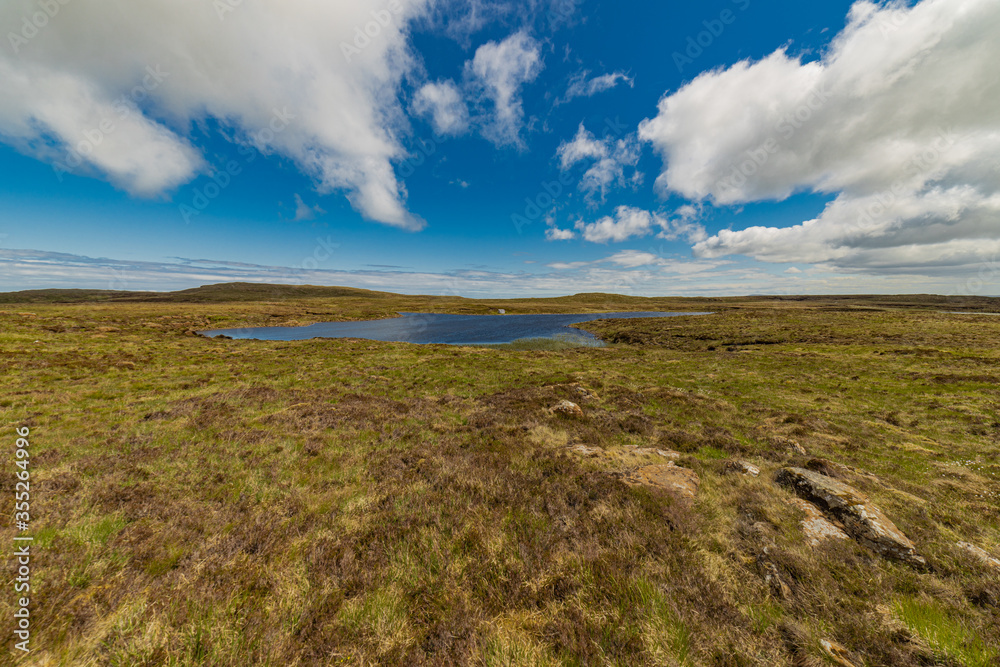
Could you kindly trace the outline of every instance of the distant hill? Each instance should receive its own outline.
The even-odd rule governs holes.
[[[45,289],[0,293],[0,303],[70,303],[93,302],[214,302],[258,301],[314,298],[354,297],[383,298],[396,295],[388,293],[347,287],[300,285],[279,285],[237,282],[216,284],[172,292],[139,292],[87,289]]]
[[[484,305],[503,307],[504,303],[537,304],[546,303],[602,309],[628,308],[653,310],[672,306],[712,308],[753,306],[757,304],[786,304],[790,307],[802,306],[835,310],[847,310],[879,308],[927,308],[944,310],[1000,312],[1000,297],[923,295],[762,295],[723,297],[647,297],[602,293],[585,293],[549,298],[493,299],[470,299],[454,296],[406,295],[348,287],[303,285],[288,285],[235,282],[215,284],[171,292],[122,291],[87,289],[46,289],[0,293],[0,304],[31,303],[137,303],[144,302],[201,303],[262,302],[351,297],[374,300],[397,299]]]
[[[63,303],[119,301],[123,300],[134,301],[147,297],[151,299],[163,295],[153,292],[135,292],[88,289],[42,289],[0,293],[0,303]]]

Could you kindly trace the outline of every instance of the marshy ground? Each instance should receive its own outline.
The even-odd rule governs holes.
[[[29,665],[825,665],[1000,665],[1000,569],[958,543],[968,543],[1000,558],[1000,318],[939,312],[1000,310],[1000,300],[914,297],[646,299],[592,295],[531,301],[488,301],[388,295],[343,289],[230,286],[163,295],[45,292],[0,298],[1,398],[9,451],[0,476],[4,503],[13,503],[15,427],[31,427],[32,652],[24,657],[8,643],[0,662]],[[500,307],[509,313],[638,310],[716,311],[714,316],[586,322],[609,346],[528,349],[422,346],[348,339],[283,342],[205,339],[193,330],[383,317],[396,311],[485,313]],[[822,472],[865,493],[914,543],[927,568],[886,559],[854,540],[830,539],[813,546],[802,528],[803,511],[775,476],[786,465]],[[624,483],[635,468],[665,462],[657,448],[701,480],[693,501],[664,489]],[[14,618],[13,568],[9,566],[0,614]],[[550,411],[563,399],[579,404],[583,418]],[[738,460],[760,469],[756,477],[735,467]],[[0,537],[9,546],[16,530],[4,525]]]

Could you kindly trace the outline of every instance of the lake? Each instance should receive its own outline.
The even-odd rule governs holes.
[[[599,344],[599,340],[588,332],[569,327],[570,325],[596,320],[616,318],[643,318],[705,315],[710,313],[680,312],[618,312],[583,314],[466,315],[417,313],[400,313],[401,317],[388,319],[346,322],[325,322],[299,327],[263,327],[207,330],[198,332],[208,337],[225,336],[236,339],[278,340],[285,341],[319,338],[359,338],[387,342],[404,342],[422,344],[478,345],[487,344],[504,344],[524,339],[543,338],[569,338],[578,340],[582,344]]]

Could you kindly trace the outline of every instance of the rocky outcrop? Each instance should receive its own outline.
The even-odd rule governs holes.
[[[604,460],[610,465],[618,468],[629,467],[638,467],[656,460],[665,459],[672,461],[681,457],[680,453],[656,448],[641,448],[634,445],[629,445],[619,448],[607,449],[580,444],[568,445],[568,451],[586,458],[598,458]]]
[[[623,475],[623,482],[634,486],[641,485],[662,488],[681,498],[694,499],[701,481],[695,470],[679,467],[672,463],[651,465]]]
[[[584,418],[584,413],[581,407],[575,403],[567,400],[562,400],[552,408],[552,412],[556,414],[572,418]]]
[[[896,559],[918,567],[926,567],[926,561],[916,553],[915,545],[879,509],[872,504],[866,495],[849,485],[816,472],[801,468],[785,467],[779,473],[776,479],[779,483],[792,489],[799,496],[818,506],[823,512],[839,521],[847,533],[861,544],[886,557]]]
[[[681,456],[679,452],[669,450],[665,450],[657,448],[639,448],[637,447],[633,449],[629,448],[632,454],[641,455],[653,455],[662,457],[667,459],[674,460],[678,459]]]
[[[973,556],[984,564],[1000,570],[1000,560],[992,556],[985,550],[973,544],[965,542],[957,542],[956,545],[961,549]]]
[[[847,534],[839,527],[827,519],[817,507],[798,497],[791,499],[790,503],[803,512],[805,516],[800,523],[802,529],[810,546],[817,547],[824,541],[830,539],[849,539]]]

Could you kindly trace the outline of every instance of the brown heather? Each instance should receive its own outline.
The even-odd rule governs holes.
[[[336,288],[227,285],[164,295],[62,291],[0,295],[1,398],[9,452],[0,475],[4,503],[12,503],[14,427],[30,426],[33,519],[32,654],[21,656],[8,641],[0,662],[25,665],[797,665],[837,664],[821,642],[835,642],[855,665],[1000,665],[1000,574],[956,544],[965,541],[1000,556],[1000,317],[945,314],[942,310],[1000,310],[1000,300],[891,297],[652,299],[591,295],[542,300],[478,301],[440,297],[409,297]],[[381,317],[399,311],[485,313],[500,306],[509,313],[617,310],[711,310],[712,316],[581,324],[610,343],[607,348],[491,349],[332,340],[276,342],[205,339],[194,329]],[[787,464],[833,476],[865,493],[911,538],[929,566],[923,571],[878,556],[850,539],[809,545],[790,493],[774,477]],[[654,461],[634,448],[676,449],[678,465],[695,470],[702,481],[694,502],[679,501],[663,490],[624,485],[621,474]],[[577,420],[549,412],[563,398],[580,404],[586,416]],[[0,613],[11,620],[16,601],[9,567]],[[761,468],[759,478],[733,472],[736,458]],[[605,454],[584,458],[569,448],[583,444]],[[0,538],[10,545],[15,529],[3,527]]]

